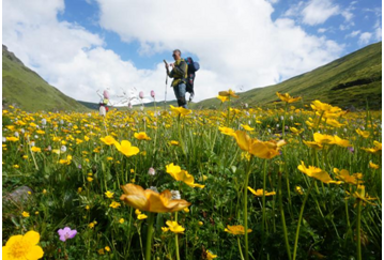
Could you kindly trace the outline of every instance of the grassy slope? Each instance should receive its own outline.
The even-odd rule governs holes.
[[[305,105],[316,99],[344,108],[352,105],[355,107],[365,107],[367,98],[371,109],[381,109],[382,99],[381,100],[382,86],[382,43],[380,42],[373,44],[312,71],[292,78],[276,85],[255,89],[239,94],[240,98],[234,101],[235,106],[243,103],[247,103],[251,106],[267,105],[278,100],[275,92],[289,93],[293,96],[302,96]],[[195,105],[206,108],[219,105],[219,99],[211,99],[203,100]]]
[[[16,104],[23,109],[31,112],[41,110],[71,110],[84,111],[88,109],[73,99],[65,95],[55,88],[51,86],[36,73],[25,66],[23,64],[14,54],[8,51],[3,44],[2,58],[3,57],[2,65],[3,65],[2,71],[3,75],[2,79],[3,86],[2,90],[3,98],[3,104]]]

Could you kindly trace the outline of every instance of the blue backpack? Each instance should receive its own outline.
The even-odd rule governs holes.
[[[192,61],[194,60],[190,57],[189,56],[186,60],[186,62],[188,66],[188,74],[192,74],[199,70],[200,66],[198,62]]]

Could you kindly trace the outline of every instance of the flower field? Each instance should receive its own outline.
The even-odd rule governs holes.
[[[309,106],[304,106],[299,99],[277,93],[281,100],[276,108],[231,108],[231,100],[237,96],[232,90],[220,92],[221,107],[217,110],[191,110],[173,107],[150,110],[110,111],[105,118],[95,113],[29,113],[10,106],[2,111],[3,123],[2,167],[3,177],[3,259],[248,259],[381,259],[382,128],[381,111],[350,112],[315,100]],[[27,186],[31,190],[13,195],[21,186]]]

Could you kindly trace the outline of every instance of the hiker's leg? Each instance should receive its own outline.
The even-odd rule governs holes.
[[[173,87],[174,91],[178,104],[178,106],[182,106],[182,104],[180,102],[179,86],[180,85],[178,85]]]
[[[186,92],[186,87],[185,83],[182,83],[178,85],[178,89],[179,95],[178,101],[180,100],[179,106],[181,106],[185,108],[187,108],[185,96]]]

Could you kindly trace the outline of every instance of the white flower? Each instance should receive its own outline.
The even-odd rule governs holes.
[[[6,137],[2,137],[2,142],[6,142],[7,141]]]
[[[41,125],[46,125],[47,122],[45,118],[43,118],[41,122],[43,124]]]
[[[19,137],[19,133],[16,131],[14,134],[15,137]]]
[[[172,200],[175,199],[181,199],[181,196],[179,191],[177,190],[171,190]]]
[[[292,115],[290,116],[290,120],[293,120],[294,119]]]
[[[276,124],[276,128],[279,128],[280,125],[278,124]]]
[[[67,151],[67,147],[64,145],[62,145],[60,149],[62,153],[65,153]]]
[[[33,141],[30,143],[31,147],[35,146],[35,142]]]
[[[64,121],[62,120],[60,120],[60,124],[63,125],[64,123]]]
[[[150,186],[150,188],[149,189],[154,191],[158,193],[160,192],[158,191],[156,186]]]
[[[152,167],[150,169],[149,167],[148,173],[149,175],[154,176],[156,173],[155,169]]]
[[[284,116],[282,116],[279,118],[283,121],[284,120]]]

